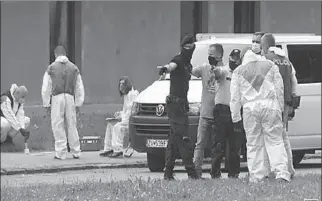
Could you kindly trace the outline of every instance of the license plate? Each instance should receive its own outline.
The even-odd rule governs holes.
[[[167,146],[168,140],[161,140],[151,139],[147,139],[146,144],[147,147],[158,148],[166,148]]]

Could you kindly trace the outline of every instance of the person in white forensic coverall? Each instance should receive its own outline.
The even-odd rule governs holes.
[[[298,83],[296,76],[296,72],[292,64],[286,56],[285,52],[281,49],[275,46],[275,37],[271,34],[266,34],[261,38],[262,54],[265,58],[274,62],[279,68],[279,70],[283,79],[284,89],[284,104],[283,119],[284,127],[283,138],[284,144],[288,158],[288,170],[293,178],[295,174],[295,170],[293,166],[293,160],[292,151],[290,143],[287,132],[288,123],[289,115],[293,112],[292,101],[292,97],[296,96],[296,88]]]
[[[282,112],[284,108],[284,90],[283,81],[278,68],[274,63],[248,49],[249,50],[243,50],[242,65],[236,68],[232,76],[230,91],[231,91],[231,97],[230,108],[235,130],[239,130],[244,127],[247,139],[247,162],[249,173],[249,181],[255,183],[264,179],[267,175],[264,159],[266,150],[267,151],[269,162],[273,171],[276,175],[276,179],[280,181],[290,181],[290,174],[287,168],[287,155],[285,150],[282,136],[283,130]],[[241,107],[243,107],[243,122],[241,116]]]
[[[0,112],[1,120],[1,143],[13,143],[12,140],[18,133],[25,137],[25,141],[30,137],[30,132],[26,130],[30,123],[30,118],[25,116],[24,109],[25,98],[29,92],[25,86],[17,86],[16,84],[12,84],[10,90],[6,91],[5,93],[1,94],[1,108]]]
[[[73,158],[78,159],[81,154],[79,137],[76,125],[77,125],[76,117],[78,112],[84,101],[84,88],[81,75],[77,66],[71,62],[69,60],[66,56],[66,52],[63,46],[57,46],[54,52],[56,60],[49,66],[43,77],[42,92],[43,106],[47,108],[47,112],[51,117],[51,126],[53,131],[55,142],[55,159],[65,159],[67,154],[67,138]],[[67,134],[66,136],[65,123],[67,126]]]
[[[131,114],[132,105],[135,99],[140,93],[136,90],[135,90],[129,77],[125,76],[119,80],[119,89],[120,95],[124,97],[123,110],[115,114],[115,118],[122,120],[115,124],[112,128],[110,123],[108,123],[106,130],[105,138],[104,143],[104,151],[98,155],[103,156],[107,156],[115,158],[124,155],[125,157],[129,157],[133,154],[134,150],[130,146],[130,142],[125,150],[124,145],[126,144],[125,139],[129,138],[129,134],[128,130],[129,124],[129,118]]]

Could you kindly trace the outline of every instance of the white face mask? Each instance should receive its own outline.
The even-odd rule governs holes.
[[[261,51],[261,49],[260,44],[256,43],[252,43],[252,51],[256,54],[260,53]]]

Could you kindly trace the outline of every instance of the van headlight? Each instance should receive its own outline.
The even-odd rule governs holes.
[[[201,103],[189,103],[189,110],[188,115],[193,116],[199,116],[200,114],[200,109]]]
[[[131,115],[137,115],[139,111],[139,103],[135,102],[134,101],[131,109]]]

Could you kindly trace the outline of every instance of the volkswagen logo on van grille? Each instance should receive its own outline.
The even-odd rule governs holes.
[[[158,116],[162,116],[165,110],[165,107],[161,104],[159,104],[156,108],[156,115]]]

